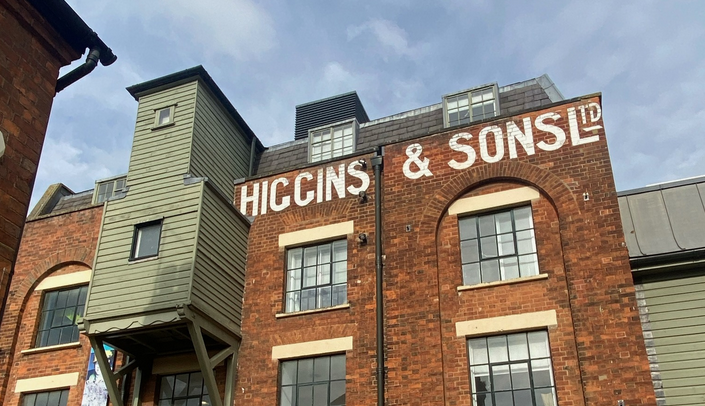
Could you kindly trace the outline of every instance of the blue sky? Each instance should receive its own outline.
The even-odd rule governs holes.
[[[205,67],[266,147],[293,139],[295,105],[356,89],[371,120],[439,102],[442,95],[489,82],[505,85],[548,73],[566,98],[603,92],[604,120],[618,191],[705,174],[705,149],[703,125],[705,121],[705,1],[545,1],[537,2],[482,0],[415,1],[411,0],[271,2],[244,0],[159,0],[139,1],[67,0],[120,58],[110,67],[101,67],[56,96],[33,196],[33,205],[51,183],[62,182],[76,192],[92,188],[95,180],[127,172],[137,105],[125,87],[200,64]],[[62,74],[83,62],[77,61]]]

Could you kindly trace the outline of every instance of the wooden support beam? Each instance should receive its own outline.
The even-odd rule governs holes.
[[[119,376],[113,373],[105,351],[102,339],[93,336],[89,336],[90,344],[94,351],[97,362],[101,370],[101,374],[105,382],[111,402],[114,406],[124,406],[117,382]]]
[[[192,322],[187,323],[199,365],[201,371],[206,385],[211,403],[212,406],[223,406],[223,401],[218,390],[217,383],[215,376],[203,337],[203,333],[201,326],[192,321]]]

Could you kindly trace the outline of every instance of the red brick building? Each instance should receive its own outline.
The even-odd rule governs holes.
[[[131,164],[128,176],[99,182],[97,194],[48,193],[29,229],[59,221],[91,223],[73,238],[56,229],[54,238],[72,241],[74,257],[97,250],[95,264],[86,259],[69,260],[72,268],[49,276],[61,279],[63,272],[79,277],[85,268],[93,268],[83,329],[92,340],[101,340],[122,350],[135,364],[123,387],[115,379],[113,405],[130,400],[147,405],[186,402],[249,405],[543,405],[656,405],[607,148],[600,94],[565,100],[547,76],[507,86],[491,84],[444,96],[441,103],[370,121],[355,92],[297,106],[296,140],[264,149],[202,68],[195,68],[130,88],[139,104],[135,146],[148,151],[155,139],[171,142],[191,120],[198,123],[208,100],[225,111],[240,130],[233,135],[248,141],[251,149],[231,158],[242,165],[245,176],[235,181],[234,206],[251,219],[246,251],[247,267],[226,284],[244,285],[244,297],[229,296],[226,302],[242,314],[235,329],[237,372],[231,374],[233,347],[193,332],[187,304],[173,320],[150,319],[151,309],[127,324],[94,315],[113,305],[95,282],[109,272],[156,264],[155,274],[172,269],[162,265],[185,237],[187,207],[155,188],[152,198],[140,190],[142,165]],[[17,269],[29,281],[12,283],[18,301],[26,305],[1,328],[2,346],[13,345],[14,359],[3,400],[10,406],[22,401],[23,389],[37,383],[67,389],[68,399],[81,399],[88,345],[84,338],[42,350],[44,329],[35,323],[53,289],[41,289],[40,269],[54,269],[50,263],[37,264],[23,241]],[[208,183],[204,173],[179,173],[173,189],[185,196],[193,184]],[[81,362],[46,374],[44,354],[55,354],[57,359],[82,357]],[[168,279],[151,282],[160,296],[178,291]],[[104,184],[116,189],[115,195],[97,207]],[[127,221],[128,237],[111,237],[119,222]],[[195,130],[190,141],[195,149],[208,131]],[[159,206],[143,206],[160,200],[177,215],[161,214]],[[190,103],[188,88],[211,99]],[[173,157],[177,146],[158,144]],[[84,198],[68,213],[58,209]],[[74,278],[69,286],[88,283]],[[205,170],[191,162],[192,172]],[[218,262],[218,252],[205,255]]]
[[[6,293],[13,275],[13,267],[32,191],[54,95],[59,91],[89,72],[100,61],[104,65],[109,65],[116,59],[111,50],[100,39],[63,0],[1,0],[0,5],[0,92],[0,303],[4,306]],[[58,80],[60,68],[81,57],[87,47],[91,50],[86,64]]]

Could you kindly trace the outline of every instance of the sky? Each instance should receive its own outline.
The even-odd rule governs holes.
[[[618,191],[705,174],[705,102],[705,1],[547,1],[455,0],[437,1],[395,0],[357,1],[150,0],[146,1],[66,0],[82,18],[119,57],[111,67],[99,67],[55,97],[32,199],[32,207],[50,184],[61,182],[76,192],[94,188],[95,180],[127,172],[138,103],[124,89],[129,86],[202,64],[266,147],[293,140],[295,105],[356,90],[371,120],[440,102],[443,95],[494,81],[501,86],[548,74],[567,99],[601,91],[603,98],[603,118]],[[84,62],[82,58],[62,70],[61,75]]]

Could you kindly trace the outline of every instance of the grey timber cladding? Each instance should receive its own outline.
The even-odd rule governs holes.
[[[227,113],[205,85],[199,83],[196,101],[196,111],[193,129],[193,138],[190,173],[198,177],[207,177],[224,193],[232,195],[234,180],[247,176],[249,171],[250,151],[251,147],[250,142],[243,136],[241,131],[232,118]]]
[[[316,101],[296,106],[295,129],[295,133],[294,140],[307,139],[309,130],[318,127],[338,122],[347,119],[356,118],[359,124],[369,121],[367,114],[356,92],[347,93]]]
[[[177,182],[166,182],[159,193],[134,193],[132,189],[128,198],[108,202],[98,246],[98,251],[86,309],[86,319],[91,320],[113,317],[124,318],[150,311],[171,310],[177,305],[187,303],[192,275],[193,261],[201,184],[185,186],[180,178]],[[134,224],[163,218],[158,258],[129,262],[134,230]]]
[[[181,176],[188,172],[189,166],[196,99],[197,82],[193,81],[161,92],[144,96],[140,98],[127,182],[128,187],[133,188],[136,184],[153,183],[152,187],[157,187],[160,179],[171,176]],[[155,110],[175,104],[173,125],[160,128],[153,128]]]
[[[417,114],[400,114],[398,118],[393,117],[374,120],[360,126],[357,141],[357,150],[362,151],[378,146],[437,133],[443,130],[443,112],[441,103],[417,110]],[[259,158],[256,171],[256,176],[263,176],[281,172],[308,165],[308,144],[307,139],[300,139],[298,132],[295,141],[268,148]],[[500,92],[500,114],[511,114],[553,103],[544,89],[536,80],[532,79],[526,86],[522,84],[509,86],[507,90]]]
[[[705,179],[700,178],[689,182],[659,185],[655,187],[620,193],[618,198],[626,242],[631,259],[671,253],[682,253],[705,248],[705,235],[702,231],[705,227],[705,207],[702,202],[705,191]]]
[[[701,270],[689,277],[675,278],[647,279],[636,285],[639,304],[648,349],[652,350],[649,357],[652,365],[652,375],[660,379],[663,389],[656,389],[656,394],[665,397],[665,404],[672,406],[699,405],[705,404],[705,271]]]
[[[236,212],[231,203],[204,182],[204,189],[195,259],[191,304],[235,333],[239,335],[242,315],[242,300],[244,293],[245,267],[249,228],[249,222]]]

